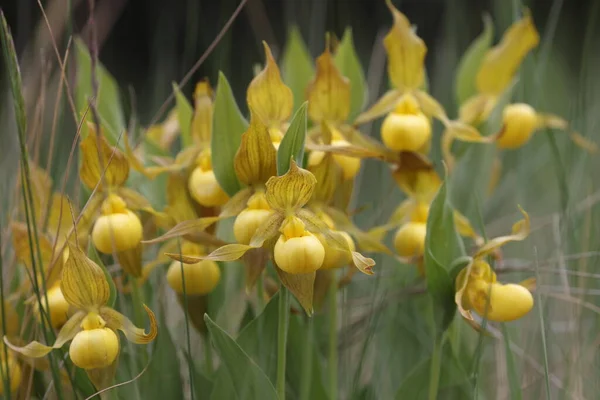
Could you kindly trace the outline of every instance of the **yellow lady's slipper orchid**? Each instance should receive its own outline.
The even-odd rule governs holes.
[[[197,165],[191,173],[188,184],[191,196],[201,205],[207,207],[215,207],[224,205],[229,199],[228,195],[223,190],[218,182],[212,169],[211,158],[211,153],[210,149],[204,149],[199,155],[197,159]]]
[[[316,234],[316,236],[324,248],[325,252],[323,261],[320,269],[325,270],[339,268],[348,265],[352,262],[352,258],[351,253],[345,252],[327,242],[327,238],[321,234]],[[347,232],[335,230],[331,230],[331,235],[336,235],[342,238],[339,239],[347,242],[350,251],[355,251],[356,247],[352,238]]]
[[[394,24],[384,39],[384,44],[388,58],[388,74],[394,88],[387,92],[369,109],[358,116],[354,124],[360,125],[387,114],[382,127],[381,138],[387,147],[395,151],[409,151],[425,153],[429,151],[431,134],[430,118],[438,119],[445,127],[443,135],[444,155],[449,169],[452,165],[452,159],[449,149],[453,140],[478,143],[491,143],[493,138],[481,136],[478,130],[462,121],[451,121],[441,104],[422,89],[425,82],[425,67],[424,62],[427,51],[426,45],[416,33],[407,17],[395,8],[390,0],[385,0],[394,20]]]
[[[107,254],[111,254],[114,252],[121,252],[134,249],[141,243],[143,230],[140,219],[137,215],[127,208],[125,201],[117,195],[111,194],[107,198],[102,205],[102,214],[95,222],[92,232],[92,240],[96,248],[101,252]]]
[[[424,254],[426,230],[426,224],[422,222],[407,222],[400,227],[394,237],[394,246],[399,256],[408,258],[415,257],[419,257]]]
[[[509,87],[517,71],[527,54],[539,44],[539,35],[528,10],[522,18],[514,23],[504,34],[500,42],[486,53],[475,78],[476,87],[478,92],[461,106],[459,112],[459,120],[469,124],[474,125],[487,120],[502,93]]]
[[[254,235],[259,227],[267,220],[272,213],[272,211],[267,201],[263,191],[258,191],[251,196],[247,203],[247,207],[236,217],[233,228],[234,235],[237,242],[243,244],[249,244],[251,239]]]
[[[392,150],[399,151],[423,152],[428,149],[428,145],[431,138],[431,124],[429,120],[420,110],[416,100],[411,94],[405,94],[396,107],[384,120],[381,130],[382,140],[385,145]]]
[[[12,344],[6,335],[3,340],[12,350],[30,358],[44,357],[53,349],[62,347],[66,342],[71,341],[69,355],[74,364],[88,371],[88,375],[99,390],[113,378],[114,370],[111,366],[117,359],[120,346],[116,331],[121,330],[129,341],[140,344],[146,344],[154,340],[157,334],[157,324],[154,315],[150,309],[144,306],[150,320],[150,333],[145,333],[143,329],[138,328],[126,317],[107,305],[110,295],[110,288],[103,270],[91,260],[79,249],[69,244],[69,257],[63,269],[60,287],[65,299],[76,311],[67,321],[59,332],[55,342],[51,347],[35,341],[21,347]]]
[[[526,281],[522,284],[502,284],[498,282],[496,275],[489,264],[483,258],[508,242],[524,240],[528,236],[530,229],[529,216],[522,210],[524,219],[514,224],[512,234],[495,238],[480,246],[467,266],[460,271],[455,282],[456,290],[455,301],[462,316],[471,324],[476,325],[470,311],[474,311],[492,321],[503,322],[511,321],[521,318],[532,309],[534,301],[529,289],[533,285],[531,280]]]
[[[289,170],[285,175],[270,178],[266,184],[265,198],[273,213],[256,229],[248,244],[231,244],[223,246],[204,256],[167,253],[169,257],[191,265],[202,260],[229,261],[239,259],[251,250],[267,247],[273,249],[276,269],[281,281],[298,299],[308,313],[312,314],[312,300],[315,271],[322,266],[325,256],[325,248],[314,234],[321,233],[334,246],[351,255],[354,265],[364,273],[370,274],[374,261],[350,249],[347,241],[331,235],[329,227],[320,218],[304,207],[312,197],[316,184],[315,176],[309,171],[299,168],[293,160]],[[263,167],[245,161],[243,165],[238,164],[238,176],[245,177],[260,175]],[[279,236],[276,244],[272,241]]]
[[[353,146],[353,141],[360,139],[361,134],[346,122],[350,112],[350,81],[342,75],[334,63],[332,55],[327,44],[325,51],[316,59],[316,75],[307,88],[308,108],[308,116],[315,123],[316,127],[312,133],[315,138],[326,145],[334,154],[334,160],[339,166],[343,172],[342,176],[344,180],[350,180],[354,178],[360,169],[361,159],[357,157],[352,157],[337,153],[335,149]],[[323,156],[322,151],[313,151],[310,156],[309,164],[314,165],[319,163]],[[367,140],[363,140],[359,143],[364,144]]]
[[[173,261],[170,266],[167,273],[167,280],[171,288],[179,294],[184,294],[183,288],[184,284],[181,269],[182,267],[185,278],[185,293],[188,295],[205,295],[213,291],[219,282],[221,274],[218,266],[215,261],[203,260],[193,264],[182,264],[177,261]]]
[[[278,267],[284,271],[291,274],[304,274],[313,272],[320,268],[323,263],[325,255],[325,249],[319,240],[311,233],[307,231],[304,223],[298,218],[294,216],[289,216],[283,223],[280,229],[281,234],[274,247],[274,258]]]
[[[247,102],[249,107],[262,121],[268,128],[269,134],[273,143],[277,146],[281,141],[285,131],[289,125],[287,122],[293,110],[293,95],[291,89],[285,85],[281,77],[280,71],[269,47],[264,41],[263,43],[266,61],[263,69],[251,82],[247,90]]]
[[[521,103],[508,105],[504,108],[503,115],[503,128],[496,142],[500,148],[509,149],[518,148],[527,142],[531,137],[538,124],[538,120],[536,112],[534,108],[527,104]]]
[[[65,299],[60,288],[60,283],[58,283],[49,289],[45,296],[42,296],[43,309],[50,314],[50,317],[52,325],[55,329],[60,329],[68,319],[69,315],[70,304]],[[36,311],[37,319],[42,319],[38,308]],[[46,295],[48,300],[46,304]],[[39,308],[38,304],[35,305]]]
[[[167,272],[167,281],[170,287],[178,294],[184,294],[184,279],[185,281],[185,291],[186,295],[205,295],[211,292],[216,287],[220,280],[221,272],[216,262],[209,260],[203,260],[193,264],[183,264],[177,261],[172,262]],[[191,242],[185,241],[181,246],[182,253],[199,255],[206,254],[203,247]],[[182,274],[182,267],[183,269],[183,277]]]

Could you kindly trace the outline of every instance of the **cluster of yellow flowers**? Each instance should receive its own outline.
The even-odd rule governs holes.
[[[34,309],[40,323],[46,319],[58,333],[52,347],[35,341],[21,347],[17,338],[18,318],[8,321],[5,337],[13,391],[21,381],[19,361],[41,357],[71,341],[68,353],[73,364],[86,370],[98,389],[111,384],[120,348],[118,329],[133,343],[149,343],[157,336],[157,323],[151,310],[144,306],[150,319],[150,334],[136,327],[129,319],[112,308],[110,274],[84,253],[91,235],[91,245],[107,259],[111,256],[123,269],[121,291],[144,284],[158,265],[169,264],[165,279],[181,300],[185,295],[203,302],[219,283],[222,272],[218,263],[241,259],[247,270],[247,289],[260,280],[275,280],[265,270],[271,260],[279,283],[289,289],[310,316],[319,300],[321,283],[333,280],[338,287],[348,282],[357,269],[370,276],[375,262],[358,251],[393,254],[380,240],[387,231],[396,230],[393,243],[399,262],[417,265],[421,275],[426,276],[426,238],[433,227],[429,222],[430,207],[443,182],[428,157],[432,146],[434,119],[444,126],[441,144],[448,174],[455,163],[452,148],[454,140],[495,145],[504,150],[524,146],[535,131],[545,126],[568,130],[567,122],[556,116],[540,113],[523,103],[505,105],[502,112],[503,124],[499,133],[483,136],[478,129],[485,123],[510,87],[525,56],[537,45],[539,38],[528,12],[507,31],[500,42],[484,55],[475,78],[476,93],[461,105],[458,120],[450,119],[442,106],[427,92],[424,62],[427,48],[407,18],[388,1],[394,24],[384,40],[392,88],[370,108],[350,121],[351,81],[341,73],[334,61],[335,50],[327,40],[325,51],[316,59],[316,74],[306,89],[307,105],[301,106],[293,119],[294,100],[292,91],[284,82],[268,44],[264,44],[266,64],[247,87],[246,100],[251,116],[232,161],[214,152],[214,93],[207,80],[196,84],[193,113],[187,123],[173,113],[164,123],[148,128],[145,138],[167,154],[180,131],[189,130],[189,138],[174,159],[155,157],[131,146],[125,133],[123,151],[109,143],[99,124],[88,122],[84,127],[79,175],[83,185],[91,194],[84,211],[72,210],[66,197],[53,192],[50,177],[34,164],[31,168],[37,212],[50,203],[49,215],[35,215],[46,233],[38,233],[43,280],[24,283],[18,293],[30,296],[32,287],[45,290]],[[525,239],[530,231],[529,216],[523,211],[524,219],[515,224],[512,234],[485,241],[458,210],[452,213],[457,232],[473,241],[478,249],[455,277],[456,304],[464,319],[477,326],[472,311],[492,321],[509,321],[522,317],[533,308],[532,279],[518,284],[500,284],[487,259],[506,243]],[[386,224],[365,233],[352,223],[348,203],[364,158],[375,158],[388,164],[394,180],[406,196]],[[126,186],[131,168],[150,179],[166,173],[167,206],[158,212],[143,195]],[[27,225],[15,222],[12,227],[14,248],[18,259],[31,271],[35,268]],[[362,134],[359,125],[383,117],[380,142]],[[215,224],[232,217],[234,244],[216,237]],[[219,167],[227,162],[232,166],[234,185],[226,185]],[[187,309],[196,327],[201,328],[204,309]],[[147,260],[143,248],[161,242],[156,259]],[[590,151],[596,148],[575,133],[573,139]],[[352,266],[344,277],[335,270]],[[167,232],[151,239],[159,228]],[[307,118],[312,124],[306,132]]]

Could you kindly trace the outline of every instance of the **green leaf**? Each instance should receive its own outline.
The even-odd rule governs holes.
[[[483,18],[484,24],[484,30],[471,44],[462,57],[458,67],[455,87],[458,104],[463,104],[466,100],[477,92],[476,87],[476,76],[482,61],[486,53],[491,48],[494,32],[494,28],[492,20],[488,14],[484,14]]]
[[[87,256],[93,261],[100,266],[103,271],[107,281],[109,285],[110,293],[107,305],[113,309],[116,299],[117,293],[115,285],[113,279],[100,257],[94,245],[93,245],[91,241],[88,244]]]
[[[169,398],[180,399],[184,398],[183,388],[183,384],[180,373],[180,364],[177,355],[177,349],[166,326],[165,316],[162,312],[158,325],[166,328],[161,330],[155,342],[151,362],[146,372],[140,377],[138,386],[144,399],[164,399]]]
[[[429,384],[431,369],[432,357],[428,356],[416,365],[407,375],[402,381],[395,395],[395,399],[412,399],[417,400],[424,399],[428,399]],[[440,392],[438,398],[445,398],[443,395],[443,389],[447,389],[466,383],[468,378],[462,365],[449,346],[444,346],[442,350],[441,361],[443,368],[439,383]]]
[[[310,378],[309,399],[314,400],[328,400],[329,396],[327,391],[323,382],[323,376],[321,355],[318,349],[319,339],[313,331],[312,346],[307,347],[309,332],[308,324],[303,315],[291,315],[289,320],[286,373],[288,377],[289,384],[292,390],[301,395],[302,389],[303,370],[306,360],[307,352],[312,351],[310,368],[311,374]]]
[[[304,149],[307,126],[307,108],[308,102],[304,102],[292,118],[290,125],[281,142],[277,152],[277,169],[278,175],[284,175],[289,169],[292,156],[300,168],[304,160]]]
[[[248,127],[248,123],[244,118],[241,113],[233,95],[231,88],[224,74],[220,71],[214,104],[213,129],[211,141],[211,150],[213,155],[218,155],[218,157],[213,157],[212,162],[213,170],[217,180],[226,193],[231,197],[240,190],[241,186],[237,178],[234,167],[233,162],[236,153],[241,143],[241,137]]]
[[[187,147],[192,144],[191,131],[191,124],[193,116],[193,107],[174,81],[172,84],[175,97],[176,101],[176,107],[179,125],[180,127],[182,143],[183,147]]]
[[[314,69],[313,60],[302,37],[300,32],[295,25],[290,29],[282,60],[282,64],[281,68],[284,81],[291,89],[294,97],[294,107],[297,108],[306,100],[306,89],[309,83],[315,74]]]
[[[450,269],[454,261],[465,254],[463,243],[454,225],[454,211],[449,202],[448,195],[448,180],[445,179],[430,206],[427,224],[427,231],[425,245],[425,263],[427,283],[427,289],[432,296],[436,305],[434,309],[438,315],[436,315],[436,322],[441,331],[446,329],[453,317],[456,307],[454,300],[454,284],[450,277]]]
[[[115,144],[120,133],[126,129],[126,123],[124,115],[118,86],[115,79],[105,68],[99,61],[96,66],[96,72],[98,84],[98,95],[96,101],[97,108],[101,124],[106,130],[105,135],[111,144]],[[75,41],[76,71],[77,77],[75,88],[75,100],[77,109],[80,118],[87,108],[89,101],[94,95],[92,83],[92,66],[91,57],[87,47],[81,39],[77,38]]]
[[[238,399],[246,399],[277,400],[277,394],[271,382],[265,373],[231,337],[206,315],[205,320],[210,333],[212,342],[228,372],[231,378],[232,384]]]
[[[367,88],[364,73],[355,49],[353,39],[352,30],[349,26],[344,33],[344,34],[334,57],[334,62],[341,74],[350,80],[351,88],[351,102],[349,120],[353,121],[356,116],[362,111],[367,97]]]
[[[193,358],[184,350],[183,352],[187,362],[189,365],[193,374],[195,399],[199,400],[207,398],[206,394],[211,392],[214,386],[213,381],[206,376],[201,372],[201,368],[197,366]]]

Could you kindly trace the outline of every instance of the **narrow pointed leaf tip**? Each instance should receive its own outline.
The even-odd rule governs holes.
[[[289,169],[290,165],[290,161],[292,158],[301,164],[304,157],[305,142],[307,127],[307,102],[304,102],[295,114],[281,142],[277,152],[277,169],[278,175],[284,175]]]
[[[63,269],[61,283],[61,290],[68,303],[80,309],[87,310],[94,309],[106,304],[110,296],[110,288],[105,275],[101,267],[88,258],[82,251],[69,243],[69,256]]]
[[[273,57],[272,53],[267,43],[263,41],[265,53],[266,61],[264,69],[253,79],[248,88],[247,93],[247,101],[250,108],[266,123],[270,125],[275,125],[287,120],[290,116],[293,108],[294,101],[292,92],[290,88],[286,86],[282,80],[279,68]]]
[[[271,208],[282,211],[299,209],[309,202],[312,196],[317,183],[314,175],[307,170],[298,167],[295,161],[292,160],[289,171],[284,175],[277,177],[271,177],[266,184],[266,199]]]

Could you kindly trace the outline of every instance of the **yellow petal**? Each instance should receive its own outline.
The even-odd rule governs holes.
[[[473,265],[473,259],[470,260],[466,267],[461,270],[457,277],[455,281],[456,290],[455,297],[455,301],[458,310],[462,316],[464,318],[468,321],[474,321],[470,311],[464,308],[465,304],[463,298],[469,279]]]
[[[341,74],[335,65],[331,53],[327,47],[323,54],[318,57],[316,61],[316,74],[314,79],[307,88],[308,112],[310,119],[316,122],[324,121],[337,122],[342,122],[347,120],[350,109],[350,83],[348,79]]]
[[[44,223],[43,219],[46,214],[47,205],[51,198],[52,192],[53,181],[47,172],[35,163],[31,162],[29,164],[29,181],[31,194],[33,198],[33,203],[35,211],[36,221],[40,224]],[[23,213],[25,213],[25,209],[23,207]]]
[[[78,248],[69,243],[69,256],[63,268],[61,283],[61,290],[68,303],[79,309],[88,310],[104,305],[108,301],[110,294],[110,288],[103,270],[95,263],[91,260]]]
[[[425,115],[435,118],[445,123],[449,121],[446,113],[443,107],[437,100],[427,93],[419,90],[413,93],[418,102],[420,108]]]
[[[270,177],[277,175],[276,160],[276,151],[272,143],[267,127],[258,116],[258,115],[251,111],[251,120],[247,131],[242,135],[240,147],[237,152],[234,159],[234,166],[238,179],[243,183],[248,186],[255,184],[265,183]]]
[[[371,234],[371,232],[367,233],[358,228],[345,213],[338,209],[329,206],[326,210],[327,215],[331,217],[334,222],[337,229],[347,232],[355,238],[360,248],[366,251],[372,251],[381,252],[387,254],[391,254],[390,250],[385,245],[381,243],[381,238]]]
[[[270,207],[276,210],[287,211],[294,210],[303,207],[312,197],[316,184],[316,179],[314,175],[305,169],[299,168],[294,160],[292,160],[289,171],[284,175],[276,177],[271,177],[266,184],[266,199]]]
[[[293,95],[291,89],[283,83],[279,69],[267,44],[263,40],[263,44],[265,51],[266,61],[264,69],[253,79],[248,88],[247,93],[247,101],[250,109],[255,113],[269,126],[277,126],[289,118],[293,108]]]
[[[167,180],[167,207],[165,211],[173,218],[176,223],[197,218],[197,214],[188,193],[187,186],[187,180],[182,174],[170,174]]]
[[[402,159],[402,163],[399,168],[393,171],[392,175],[399,187],[404,192],[410,197],[422,202],[428,203],[432,200],[440,186],[442,181],[432,165],[428,165],[420,162],[418,158],[411,156],[407,153]]]
[[[505,32],[501,41],[486,53],[476,77],[476,85],[480,93],[495,95],[501,94],[509,85],[515,74],[528,52],[537,46],[539,42],[539,36],[529,12],[526,12],[523,18],[516,22]]]
[[[212,89],[208,81],[201,81],[196,86],[194,94],[194,111],[191,128],[192,130],[192,136],[197,143],[206,144],[210,143],[212,131],[213,112]]]
[[[158,325],[154,314],[150,308],[143,304],[145,310],[149,316],[150,324],[150,330],[147,334],[145,330],[137,327],[125,316],[115,310],[108,307],[101,307],[99,314],[106,322],[106,327],[115,330],[121,330],[129,341],[138,344],[147,344],[153,341],[156,337],[158,333]]]
[[[11,224],[12,242],[16,258],[26,266],[31,269],[33,268],[32,258],[32,249],[35,249],[36,233],[31,231],[31,238],[33,242],[30,241],[30,233],[26,224],[19,222],[12,222]],[[40,266],[36,255],[36,251],[33,252],[36,264],[36,268],[42,267],[46,269],[52,261],[53,247],[52,241],[45,235],[37,233],[37,242],[39,245],[43,266]]]
[[[308,316],[312,316],[313,312],[313,303],[314,283],[316,274],[315,272],[304,274],[291,274],[284,271],[277,267],[275,267],[279,278],[281,282],[296,298],[304,309]]]
[[[332,154],[328,153],[322,153],[323,155],[319,161],[311,165],[311,157],[309,157],[309,166],[308,170],[316,177],[316,185],[313,197],[314,201],[321,202],[324,204],[328,204],[333,199],[336,190],[341,180],[342,176],[340,167],[334,161]]]
[[[80,176],[81,180],[88,188],[93,189],[100,181],[103,171],[106,170],[104,177],[104,181],[108,187],[115,187],[122,186],[128,178],[129,172],[129,164],[126,157],[121,151],[114,147],[110,146],[105,137],[96,133],[93,124],[89,123],[89,134],[80,144],[80,149],[82,156],[82,162],[80,168]]]
[[[205,256],[190,256],[173,253],[164,253],[169,257],[177,261],[180,261],[187,264],[195,264],[202,260],[223,261],[233,261],[240,258],[248,251],[254,248],[252,246],[240,244],[228,244],[217,249]]]
[[[80,325],[86,314],[86,313],[80,311],[73,315],[62,327],[57,336],[55,343],[51,346],[44,345],[36,341],[33,341],[22,347],[16,346],[9,342],[8,338],[5,335],[4,341],[8,347],[12,349],[12,350],[29,358],[38,358],[43,357],[49,353],[53,349],[61,348],[64,344],[72,339],[82,329]]]
[[[65,234],[70,230],[73,225],[73,221],[70,209],[73,208],[73,213],[76,218],[78,213],[74,206],[70,201],[68,197],[59,193],[53,193],[51,203],[47,224],[47,228],[49,232],[53,237],[57,237],[60,233]],[[72,206],[68,206],[70,202]]]
[[[220,212],[219,217],[224,218],[235,216],[242,212],[246,208],[248,200],[250,199],[253,194],[253,189],[247,188],[239,191],[222,207]]]
[[[402,92],[398,90],[392,89],[387,92],[373,105],[366,111],[362,113],[358,116],[354,122],[355,125],[361,125],[367,122],[371,121],[392,111],[402,96]]]
[[[384,44],[388,57],[388,70],[389,76],[394,86],[401,91],[405,91],[418,88],[424,83],[424,61],[427,49],[422,39],[417,36],[406,16],[397,10],[392,4],[390,0],[385,0],[394,18],[394,25],[384,39]]]
[[[350,249],[348,242],[340,235],[332,235],[329,226],[320,218],[312,212],[307,209],[301,209],[296,211],[296,215],[306,226],[307,230],[316,233],[322,234],[330,245],[337,250],[343,252],[351,252],[353,263],[360,271],[368,275],[373,275],[372,267],[376,264],[373,259],[366,257],[359,253]]]
[[[284,219],[284,215],[280,213],[273,213],[259,226],[254,234],[251,239],[249,245],[256,248],[262,247],[265,242],[277,235]]]
[[[482,239],[475,231],[470,222],[465,216],[456,210],[454,212],[454,221],[456,228],[458,232],[461,236],[469,237],[475,240],[476,243],[479,243]]]
[[[494,108],[497,102],[497,97],[492,95],[484,94],[477,94],[470,98],[461,105],[459,111],[459,120],[467,124],[475,126],[484,121],[487,120]]]
[[[141,243],[149,244],[163,242],[167,240],[203,231],[207,228],[212,225],[220,219],[219,217],[205,217],[201,218],[192,220],[184,221],[178,224],[170,230],[161,236],[150,240],[144,241]]]
[[[523,214],[524,218],[513,225],[512,230],[512,234],[491,239],[482,246],[479,249],[474,256],[474,258],[481,258],[493,252],[500,247],[509,242],[516,241],[522,241],[528,236],[531,228],[529,215],[521,208],[519,207],[520,212]]]

